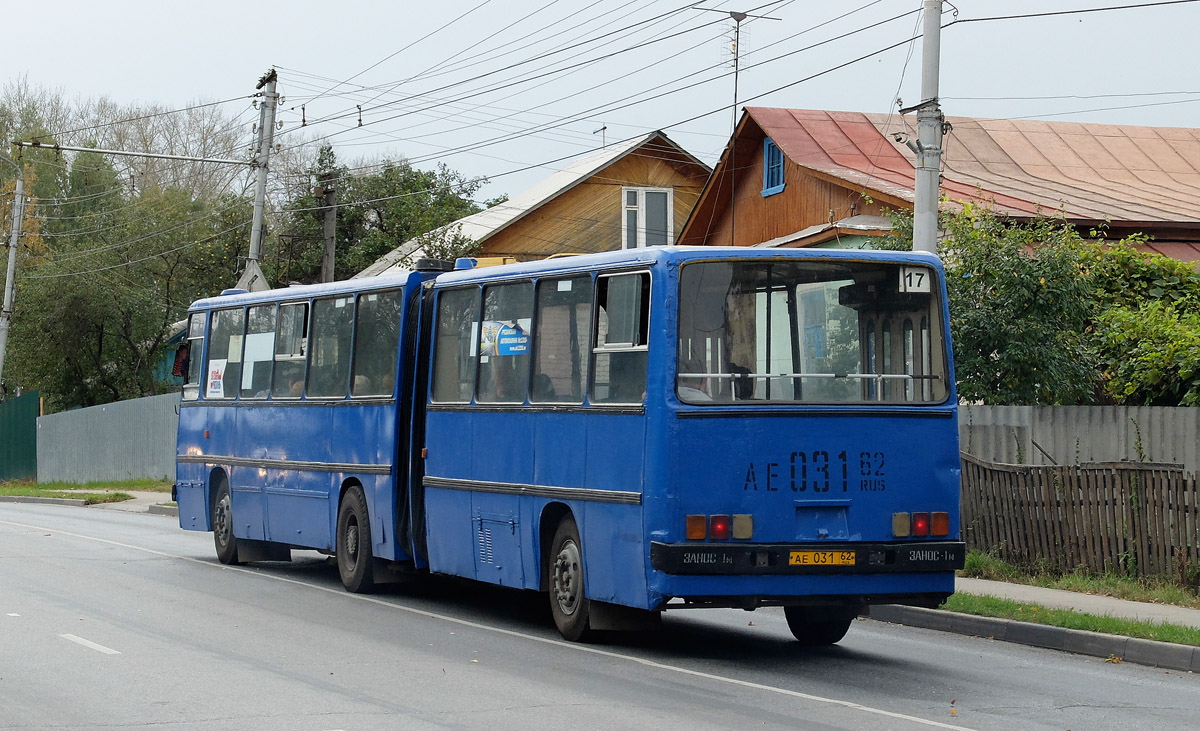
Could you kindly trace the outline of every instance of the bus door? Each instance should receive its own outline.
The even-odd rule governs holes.
[[[203,390],[205,422],[201,428],[205,436],[203,452],[214,456],[220,465],[220,456],[243,458],[261,457],[239,437],[253,420],[236,402],[242,387],[246,325],[246,309],[241,307],[214,310],[211,319]],[[226,464],[221,468],[228,483],[232,511],[237,518],[233,525],[233,534],[240,538],[265,540],[265,489],[257,467]],[[212,491],[219,489],[220,472],[214,472],[217,477],[208,489]]]

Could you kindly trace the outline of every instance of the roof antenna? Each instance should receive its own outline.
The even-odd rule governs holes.
[[[607,126],[602,123],[602,125],[600,128],[593,131],[593,135],[599,133],[602,135],[602,149],[606,149],[606,132]]]

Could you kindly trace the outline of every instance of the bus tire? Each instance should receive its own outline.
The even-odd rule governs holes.
[[[547,558],[548,593],[552,616],[559,633],[569,641],[586,641],[593,635],[589,622],[590,604],[585,592],[581,541],[575,520],[569,513],[561,519],[556,529]]]
[[[237,540],[233,532],[233,519],[229,484],[227,478],[221,477],[216,489],[216,495],[213,505],[212,527],[216,552],[218,559],[222,564],[238,566],[241,562],[238,555]]]
[[[346,589],[354,593],[370,593],[374,588],[374,560],[372,554],[372,542],[369,519],[365,496],[361,488],[355,485],[346,491],[338,510],[336,555],[340,578]]]
[[[796,640],[806,646],[825,646],[835,644],[844,637],[854,619],[853,615],[836,609],[832,609],[792,606],[786,606],[784,611],[788,626]]]

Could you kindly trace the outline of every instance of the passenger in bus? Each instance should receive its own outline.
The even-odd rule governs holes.
[[[678,380],[677,393],[681,400],[688,401],[712,401],[709,391],[708,379],[701,377],[689,377],[685,374],[698,374],[706,372],[704,366],[698,359],[693,358],[686,361],[680,369],[681,376]]]

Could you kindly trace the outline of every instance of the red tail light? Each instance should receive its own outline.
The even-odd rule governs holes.
[[[732,527],[732,522],[729,515],[711,515],[709,523],[709,532],[712,539],[730,539]]]
[[[912,535],[915,537],[924,537],[930,535],[930,513],[912,513]]]

